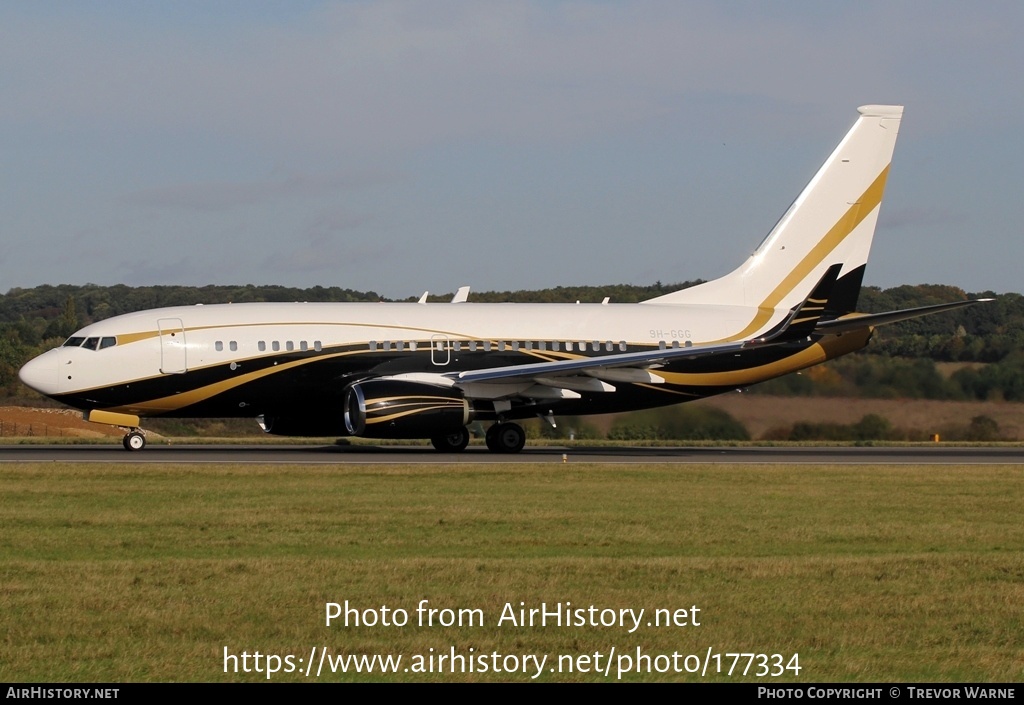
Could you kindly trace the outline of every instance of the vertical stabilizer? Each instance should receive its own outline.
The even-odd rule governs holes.
[[[803,301],[832,265],[842,264],[837,285],[851,309],[855,302],[867,260],[903,110],[902,106],[869,105],[859,108],[860,117],[824,164],[757,249],[744,264],[724,277],[687,289],[651,299],[644,303],[675,304],[717,304],[755,307],[759,310],[745,330],[738,333],[741,337],[757,331],[771,318],[775,310],[789,310]]]

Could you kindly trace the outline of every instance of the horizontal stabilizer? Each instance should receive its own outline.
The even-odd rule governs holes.
[[[966,307],[995,300],[990,298],[953,302],[874,314],[857,314],[839,319],[827,321],[820,321],[815,328],[815,333],[822,334],[838,334],[902,321]]]

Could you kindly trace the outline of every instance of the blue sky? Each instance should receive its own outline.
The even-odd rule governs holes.
[[[945,283],[976,291],[1023,291],[1024,145],[1024,6],[1018,3],[904,2],[438,2],[0,2],[0,289],[58,283],[338,285],[398,297],[430,291],[538,288],[563,284],[645,283],[716,277],[737,266],[764,236],[856,118],[858,104],[901,103],[906,111],[866,279],[868,284]]]

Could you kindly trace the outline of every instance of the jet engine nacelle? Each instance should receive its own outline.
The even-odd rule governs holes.
[[[428,438],[463,428],[474,419],[473,407],[458,389],[399,379],[372,379],[352,384],[346,391],[344,420],[347,430],[352,435],[373,438]]]

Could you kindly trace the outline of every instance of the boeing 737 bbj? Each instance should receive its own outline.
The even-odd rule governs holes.
[[[517,419],[636,410],[698,399],[794,372],[864,347],[875,326],[977,303],[969,301],[861,316],[855,310],[903,110],[901,106],[863,106],[854,126],[749,259],[724,277],[636,304],[466,304],[464,290],[450,303],[265,303],[190,306],[141,311],[93,323],[21,368],[21,381],[45,395],[82,410],[89,421],[125,427],[124,446],[135,451],[145,446],[141,417],[252,417],[269,433],[300,436],[351,435],[372,438],[429,438],[439,451],[460,451],[468,445],[472,421],[490,422],[485,444],[494,452],[518,453],[526,439]]]

